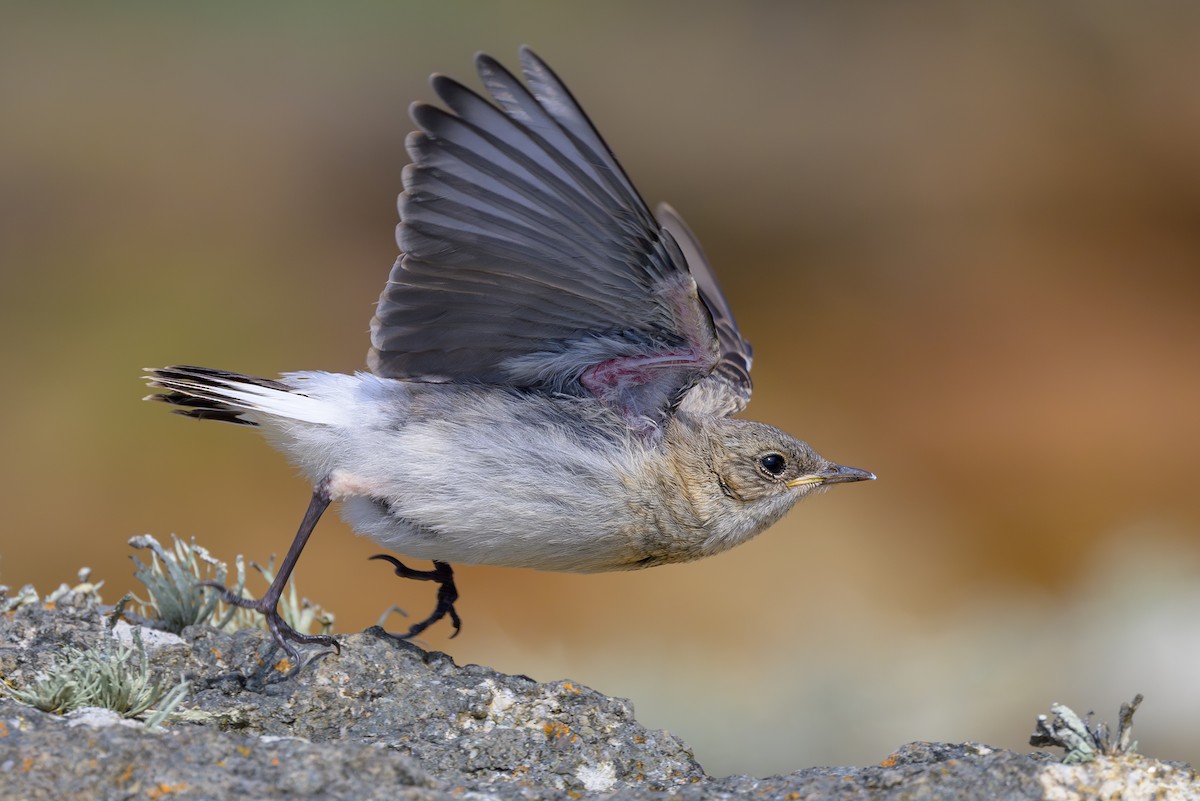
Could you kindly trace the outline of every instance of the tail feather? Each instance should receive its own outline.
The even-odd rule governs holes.
[[[174,414],[200,419],[206,419],[246,426],[258,426],[257,422],[241,417],[242,412],[220,402],[198,398],[179,391],[170,391],[148,395],[143,399],[167,403],[180,408],[170,410]]]
[[[183,365],[161,368],[146,368],[149,387],[166,391],[147,396],[146,400],[160,401],[180,408],[172,409],[174,413],[199,419],[209,419],[241,425],[256,426],[255,413],[314,422],[324,422],[319,403],[282,382],[245,375],[223,370]]]

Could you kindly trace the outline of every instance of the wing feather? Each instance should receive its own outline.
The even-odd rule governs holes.
[[[418,102],[409,111],[418,128],[405,142],[413,162],[405,170],[397,237],[401,252],[372,319],[371,369],[380,375],[411,380],[480,382],[601,399],[653,430],[690,391],[718,373],[744,382],[740,394],[748,397],[749,349],[738,335],[727,305],[697,245],[667,223],[656,220],[594,126],[560,80],[535,54],[522,48],[523,82],[486,54],[477,57],[477,69],[492,102],[454,80],[437,74],[430,82],[446,109]]]

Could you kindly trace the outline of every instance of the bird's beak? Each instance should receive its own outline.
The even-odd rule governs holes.
[[[818,472],[804,475],[787,482],[785,486],[796,487],[808,485],[822,485],[869,480],[875,480],[876,476],[870,472],[856,468],[836,465],[832,465],[827,468]]]

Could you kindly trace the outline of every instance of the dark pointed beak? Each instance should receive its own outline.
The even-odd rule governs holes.
[[[817,474],[823,479],[822,484],[828,484],[843,483],[870,480],[875,480],[876,476],[872,473],[858,468],[835,465],[831,466]]]
[[[871,472],[855,468],[836,465],[830,465],[829,467],[819,472],[803,475],[786,483],[788,487],[795,487],[812,484],[818,484],[822,485],[869,480],[873,480],[877,477]]]

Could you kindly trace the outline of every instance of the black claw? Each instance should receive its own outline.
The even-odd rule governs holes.
[[[265,617],[268,628],[277,644],[299,665],[300,657],[298,650],[288,641],[332,647],[340,654],[340,645],[336,639],[329,635],[312,635],[300,633],[285,622],[279,613],[276,604],[271,602],[268,597],[253,599],[243,597],[235,594],[227,588],[215,581],[204,581],[199,584],[220,591],[223,601],[232,605],[257,611]]]
[[[393,565],[396,575],[405,578],[423,581],[433,581],[439,584],[435,609],[426,619],[415,624],[404,634],[387,634],[395,639],[408,640],[418,635],[442,618],[449,616],[454,629],[451,639],[455,637],[461,632],[462,621],[453,604],[458,600],[458,592],[454,581],[452,568],[448,563],[435,561],[433,570],[419,570],[409,567],[393,556],[386,554],[378,554],[369,558],[373,560],[384,560]]]
[[[299,652],[290,642],[331,646],[340,653],[340,646],[334,638],[328,635],[313,635],[301,634],[287,624],[280,615],[277,607],[285,586],[308,539],[324,511],[331,502],[328,478],[315,485],[308,508],[290,547],[264,596],[257,599],[244,598],[215,581],[200,582],[201,586],[211,587],[219,591],[225,603],[238,607],[252,609],[263,614],[275,642],[299,665],[300,661]]]

